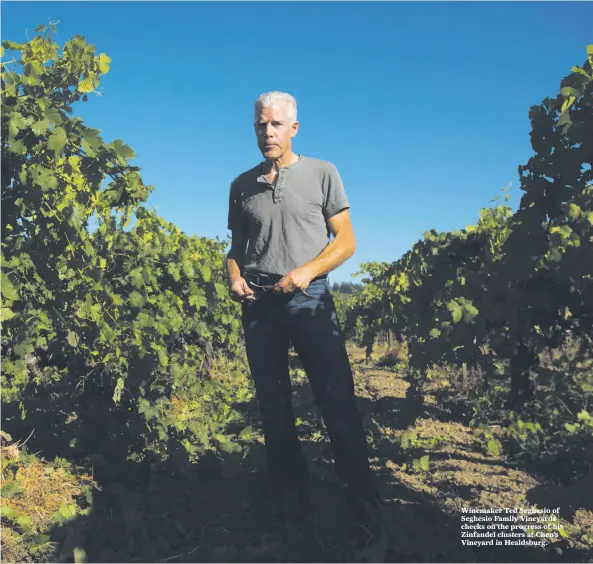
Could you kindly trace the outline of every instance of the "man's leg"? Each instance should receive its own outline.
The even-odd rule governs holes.
[[[290,337],[303,364],[322,414],[334,452],[336,473],[348,486],[349,493],[361,498],[374,499],[375,495],[368,458],[365,434],[361,418],[356,404],[352,372],[343,337],[338,321],[333,300],[327,286],[327,280],[315,281],[306,291],[311,297],[302,294],[296,295],[287,306],[286,311],[287,316],[286,325],[290,330]]]
[[[265,296],[258,301],[243,304],[243,324],[248,360],[262,417],[268,466],[275,487],[280,490],[305,488],[309,477],[306,463],[297,434],[291,400],[291,388],[288,365],[288,350],[289,340],[276,321],[275,305]]]

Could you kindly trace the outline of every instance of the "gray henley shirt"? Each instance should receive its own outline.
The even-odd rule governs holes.
[[[270,184],[263,175],[263,163],[241,174],[231,184],[229,202],[228,227],[233,233],[233,240],[244,241],[246,248],[242,271],[273,275],[283,275],[315,258],[329,243],[331,233],[327,220],[339,212],[350,207],[339,173],[334,165],[326,161],[299,155],[299,161],[280,169],[274,184]]]

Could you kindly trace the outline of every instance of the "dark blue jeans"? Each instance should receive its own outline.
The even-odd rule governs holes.
[[[365,434],[355,398],[352,372],[327,279],[312,281],[305,293],[282,295],[265,292],[257,293],[257,300],[242,303],[243,325],[248,359],[262,416],[268,466],[276,486],[281,488],[300,487],[309,481],[308,471],[298,438],[292,406],[288,361],[289,342],[292,342],[306,372],[327,429],[334,453],[336,473],[351,489],[366,496],[372,489]]]

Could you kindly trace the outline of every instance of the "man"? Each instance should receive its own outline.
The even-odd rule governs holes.
[[[322,414],[333,449],[337,474],[347,485],[347,500],[361,523],[367,520],[366,503],[376,503],[376,494],[372,484],[363,425],[356,406],[352,373],[326,275],[352,256],[356,247],[349,211],[349,204],[339,175],[334,165],[324,161],[296,154],[292,150],[292,140],[299,130],[294,97],[284,93],[270,92],[260,96],[255,103],[255,131],[259,148],[265,161],[237,177],[231,184],[228,227],[232,232],[232,243],[226,262],[232,297],[242,303],[242,318],[248,359],[262,416],[268,466],[274,484],[282,499],[297,500],[301,511],[306,511],[309,504],[309,474],[297,435],[292,407],[288,362],[289,342],[293,344],[303,364]]]

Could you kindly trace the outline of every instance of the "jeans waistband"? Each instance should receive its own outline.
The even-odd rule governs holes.
[[[247,282],[252,282],[259,286],[275,285],[284,277],[281,275],[275,275],[261,274],[249,272],[245,272],[244,277]],[[327,274],[323,274],[311,280],[313,282],[319,280],[327,279],[328,275]]]

